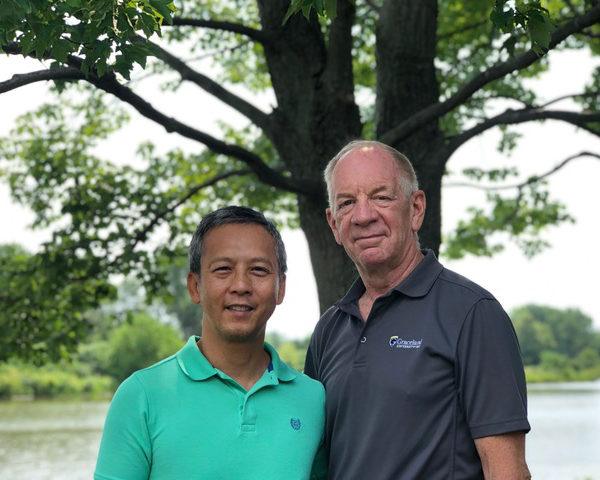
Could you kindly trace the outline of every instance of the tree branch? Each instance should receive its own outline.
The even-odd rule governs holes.
[[[352,59],[352,29],[355,19],[355,9],[351,2],[345,1],[340,4],[337,16],[332,20],[329,32],[329,46],[327,54],[327,64],[325,73],[325,77],[334,91],[338,91],[342,95],[348,95],[352,96],[354,91],[354,83]]]
[[[8,80],[0,82],[0,94],[7,92],[26,85],[41,81],[56,80],[80,80],[85,78],[83,74],[79,69],[72,67],[60,67],[62,68],[47,69],[25,73],[26,74],[15,74]]]
[[[131,90],[119,83],[113,74],[107,74],[101,77],[90,76],[87,80],[100,89],[111,94],[134,107],[139,113],[163,126],[167,132],[175,132],[187,138],[200,142],[216,153],[233,157],[245,163],[257,176],[263,183],[295,193],[311,195],[318,191],[307,185],[284,176],[270,167],[257,155],[237,145],[224,142],[206,133],[191,127],[159,111],[148,102]]]
[[[145,117],[163,126],[167,132],[175,132],[185,137],[199,142],[203,144],[215,153],[233,157],[245,163],[257,176],[264,183],[294,193],[308,195],[319,195],[321,191],[320,185],[298,180],[294,180],[285,176],[268,166],[258,155],[238,145],[227,143],[181,122],[159,111],[148,102],[130,89],[118,82],[114,73],[108,73],[99,78],[93,71],[84,79],[98,88],[113,95],[134,108]],[[2,47],[5,52],[11,54],[21,54],[20,45],[12,43]],[[80,70],[83,59],[70,55],[68,60],[69,66]]]
[[[494,186],[486,186],[465,182],[457,182],[445,184],[444,187],[465,187],[477,189],[485,191],[497,191],[513,189],[521,190],[525,187],[532,184],[537,183],[546,178],[552,175],[564,167],[573,160],[584,157],[591,157],[600,160],[600,155],[593,152],[583,151],[568,157],[543,174],[531,176],[522,182],[510,185]]]
[[[269,37],[265,32],[233,22],[213,20],[197,19],[193,18],[173,17],[173,26],[190,26],[211,29],[226,31],[243,35],[253,40],[264,44],[270,41]]]
[[[516,70],[522,70],[539,60],[540,56],[532,50],[530,50],[507,61],[498,63],[470,80],[453,95],[445,101],[428,106],[419,111],[403,122],[387,131],[379,140],[387,144],[394,144],[407,137],[420,128],[432,121],[437,119],[468,100],[473,94],[486,85]],[[592,8],[586,13],[567,22],[553,32],[549,46],[549,50],[554,48],[569,36],[586,28],[600,21],[600,3]]]
[[[595,135],[600,136],[600,131],[591,128],[586,124],[594,122],[600,122],[600,112],[585,113],[565,111],[534,109],[529,109],[515,110],[509,109],[500,114],[485,120],[471,128],[456,136],[450,138],[447,145],[447,150],[448,156],[470,139],[496,126],[501,125],[517,124],[531,121],[548,120],[558,120],[570,123]]]
[[[245,100],[229,91],[216,82],[205,75],[191,68],[182,60],[155,43],[146,40],[140,37],[140,41],[147,42],[155,52],[158,57],[181,75],[182,79],[190,81],[245,116],[256,125],[265,131],[268,137],[271,137],[272,127],[270,116]]]
[[[577,98],[585,98],[600,97],[600,92],[596,91],[594,92],[590,92],[575,94],[569,94],[560,96],[553,99],[539,106],[538,108],[546,108],[551,105],[559,102],[563,100]]]
[[[233,170],[216,176],[208,180],[189,189],[187,193],[183,196],[164,209],[158,212],[153,212],[153,217],[151,221],[134,236],[132,243],[127,247],[132,252],[139,243],[145,241],[148,235],[158,223],[201,190],[217,183],[230,177],[244,175],[252,173],[252,171],[247,169],[242,169],[240,170]]]

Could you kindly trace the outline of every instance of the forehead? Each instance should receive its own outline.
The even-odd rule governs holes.
[[[388,186],[395,188],[398,184],[398,177],[401,173],[397,163],[387,151],[377,147],[362,147],[350,151],[339,160],[332,173],[332,185],[334,194],[343,192],[349,189],[367,189]]]
[[[275,241],[268,231],[262,226],[254,223],[242,224],[232,223],[218,226],[210,230],[205,236],[202,243],[202,254],[203,260],[207,260],[211,258],[224,257],[232,259],[248,260],[254,258],[263,258],[276,262],[276,248]]]

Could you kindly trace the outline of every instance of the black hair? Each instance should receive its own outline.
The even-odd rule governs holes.
[[[200,273],[203,240],[209,231],[219,226],[230,224],[256,224],[262,226],[273,238],[275,242],[275,252],[277,260],[279,273],[282,277],[287,270],[287,258],[284,244],[280,234],[273,222],[269,220],[261,213],[251,208],[238,206],[227,206],[216,210],[203,217],[196,230],[189,246],[189,270],[193,273]]]

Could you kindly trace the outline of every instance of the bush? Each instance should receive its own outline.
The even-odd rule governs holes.
[[[184,344],[179,334],[173,327],[162,324],[145,313],[138,313],[131,316],[128,322],[118,327],[110,334],[102,352],[100,362],[105,372],[120,382],[137,370],[144,368],[176,352]]]
[[[72,364],[52,364],[42,367],[36,367],[32,365],[20,363],[9,363],[0,366],[0,397],[5,399],[17,396],[32,396],[36,398],[75,397],[86,396],[97,397],[111,391],[114,386],[113,380],[107,376],[89,375],[83,377],[79,375]]]

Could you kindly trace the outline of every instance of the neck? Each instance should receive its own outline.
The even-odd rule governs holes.
[[[223,341],[214,337],[209,332],[205,332],[202,337],[197,343],[198,347],[210,363],[215,367],[228,375],[241,385],[244,389],[249,390],[262,376],[269,363],[270,359],[268,354],[264,349],[264,336],[251,342],[231,342]]]
[[[423,255],[419,249],[415,247],[406,252],[396,263],[379,266],[369,269],[359,269],[360,276],[365,286],[365,295],[372,303],[377,298],[383,295],[407,278],[410,274],[423,258]]]

